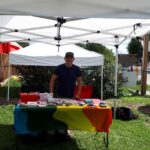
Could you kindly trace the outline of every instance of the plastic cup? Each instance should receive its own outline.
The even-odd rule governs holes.
[[[54,100],[53,99],[53,93],[49,93],[48,96],[48,101]]]

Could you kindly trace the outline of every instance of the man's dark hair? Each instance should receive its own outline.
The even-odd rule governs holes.
[[[66,52],[65,57],[66,59],[66,57],[70,57],[74,58],[74,53],[72,52]]]

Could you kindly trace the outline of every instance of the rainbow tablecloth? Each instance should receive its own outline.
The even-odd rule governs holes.
[[[15,108],[14,115],[14,127],[18,135],[19,134],[26,134],[35,133],[43,131],[49,131],[58,129],[62,129],[83,130],[90,131],[105,132],[109,132],[109,128],[112,122],[112,115],[111,108],[109,107],[100,107],[98,106],[94,108],[87,106],[78,106],[74,105],[68,106],[57,106],[37,107],[33,107],[21,106],[17,105]]]

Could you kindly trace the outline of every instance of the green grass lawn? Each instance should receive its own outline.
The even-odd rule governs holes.
[[[128,91],[129,87],[122,87],[121,89],[124,94],[129,94],[131,92]],[[139,90],[140,93],[141,89],[141,85],[135,85],[137,86],[130,87],[130,89],[135,90]],[[147,91],[150,91],[150,85],[147,85],[146,88]]]
[[[98,134],[90,132],[80,131],[72,131],[72,138],[73,140],[69,142],[59,143],[54,142],[51,138],[49,140],[42,142],[40,140],[37,142],[34,141],[30,142],[24,142],[17,136],[16,135],[14,130],[13,129],[13,115],[14,105],[9,104],[9,105],[0,106],[0,150],[16,150],[14,149],[23,150],[102,150],[106,149],[103,143],[103,138],[101,138],[105,135],[102,133],[98,133]],[[149,150],[150,148],[150,113],[144,113],[141,108],[143,108],[147,106],[150,106],[150,98],[148,97],[143,97],[137,96],[139,97],[123,97],[117,100],[117,105],[120,106],[124,106],[132,108],[133,112],[139,115],[139,119],[130,121],[126,121],[114,120],[111,126],[109,136],[109,150]],[[113,104],[113,100],[107,100],[107,102],[111,105]]]

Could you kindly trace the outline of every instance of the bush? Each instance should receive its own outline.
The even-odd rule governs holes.
[[[22,77],[22,84],[23,84],[21,88],[21,91],[24,92],[32,92],[36,91],[43,92],[49,92],[49,81],[52,73],[54,69],[54,67],[49,67],[41,66],[43,67],[37,66],[18,66],[18,71],[19,69],[20,74]]]
[[[13,98],[19,98],[20,88],[21,87],[10,87],[10,97]],[[7,87],[0,87],[0,97],[6,98],[7,97],[7,93],[8,89]]]
[[[115,65],[114,67],[115,62],[115,58],[111,50],[100,44],[90,43],[85,44],[87,45],[82,44],[78,44],[81,46],[89,50],[94,51],[103,55],[104,57],[104,67],[103,84],[103,91],[104,99],[113,97],[114,95],[114,75]],[[91,69],[90,74],[86,73],[85,72],[85,76],[87,76],[84,82],[87,84],[88,84],[92,83],[92,79],[94,79],[93,86],[94,84],[94,88],[93,95],[95,97],[100,97],[101,93],[101,67],[91,67]]]

